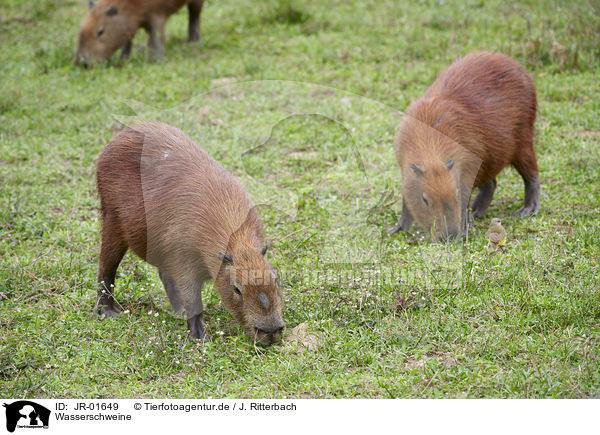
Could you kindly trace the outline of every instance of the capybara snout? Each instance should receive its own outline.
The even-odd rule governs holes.
[[[255,341],[256,343],[264,346],[268,346],[272,344],[278,344],[281,340],[284,329],[284,325],[282,320],[273,326],[263,329],[255,328]]]
[[[445,162],[441,160],[416,159],[417,163],[411,163],[407,170],[411,172],[404,177],[405,183],[403,187],[403,196],[404,202],[410,204],[412,215],[424,227],[430,230],[435,239],[448,239],[453,238],[461,234],[461,210],[459,186],[456,177],[455,160],[451,159]],[[428,128],[422,124],[411,128]]]
[[[244,328],[249,339],[259,344],[268,346],[268,345],[280,342],[285,325],[282,315],[282,307],[283,303],[278,276],[263,256],[269,245],[265,245],[260,252],[233,248],[227,250],[233,254],[220,254],[224,265],[215,282],[219,288],[227,288],[226,292],[221,292],[224,306],[237,319]]]

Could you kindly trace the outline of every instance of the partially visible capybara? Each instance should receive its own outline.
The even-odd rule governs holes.
[[[200,40],[200,16],[204,0],[100,0],[97,4],[89,1],[89,10],[80,29],[75,56],[75,62],[85,66],[94,62],[108,60],[118,49],[122,49],[121,58],[129,57],[133,37],[140,27],[144,28],[148,34],[148,45],[151,50],[153,57],[159,59],[163,57],[165,34],[165,24],[168,18],[187,3],[189,15],[188,41],[193,42]]]
[[[539,175],[533,141],[537,104],[535,88],[531,78],[519,64],[502,54],[479,51],[456,61],[438,77],[426,93],[409,107],[404,117],[395,145],[396,156],[403,174],[403,199],[401,219],[391,231],[408,231],[414,220],[431,231],[435,239],[464,234],[467,228],[469,199],[473,188],[478,187],[478,192],[472,204],[472,217],[481,217],[491,202],[496,185],[496,176],[508,165],[513,165],[522,177],[525,185],[524,205],[514,215],[528,216],[538,212],[540,208]]]
[[[178,312],[185,311],[191,336],[200,339],[207,337],[203,320],[202,288],[205,281],[213,280],[225,307],[244,327],[248,336],[258,344],[267,345],[280,341],[284,326],[282,314],[282,296],[277,275],[266,258],[266,246],[261,222],[256,209],[238,181],[180,130],[162,123],[142,123],[122,131],[107,146],[97,161],[97,186],[101,201],[102,221],[102,244],[99,260],[97,313],[112,317],[118,313],[113,293],[116,270],[127,248],[157,268],[173,308]]]

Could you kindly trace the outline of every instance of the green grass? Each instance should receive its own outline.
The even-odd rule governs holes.
[[[71,65],[78,26],[86,9],[85,2],[50,0],[31,1],[9,0],[0,4],[0,397],[162,397],[269,397],[582,398],[600,395],[600,106],[600,11],[594,2],[525,1],[510,5],[503,1],[438,2],[312,1],[216,1],[207,3],[203,15],[203,43],[186,45],[187,15],[182,10],[168,21],[165,62],[148,63],[144,51],[134,50],[131,59],[86,70]],[[200,344],[185,340],[185,320],[172,313],[155,270],[130,254],[122,261],[116,297],[129,313],[101,322],[93,315],[100,224],[94,184],[94,158],[121,126],[135,118],[163,120],[181,128],[242,181],[259,207],[272,245],[269,256],[282,275],[288,338],[282,346],[256,350],[220,304],[212,285],[204,288],[207,322],[213,341]],[[509,217],[521,204],[524,186],[515,170],[504,170],[488,215],[502,217],[509,234],[506,253],[488,257],[484,235],[489,219],[476,222],[467,242],[447,246],[430,243],[422,232],[389,236],[385,232],[400,214],[400,177],[391,148],[401,112],[428,87],[438,73],[460,55],[483,49],[502,51],[518,59],[535,77],[539,101],[536,142],[542,182],[542,211],[529,220]]]

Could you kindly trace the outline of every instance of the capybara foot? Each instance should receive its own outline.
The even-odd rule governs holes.
[[[478,188],[478,192],[474,201],[472,205],[472,211],[471,215],[473,219],[477,219],[483,216],[485,212],[490,204],[493,198],[494,193],[497,184],[495,178],[487,183]]]
[[[514,216],[526,217],[534,215],[538,213],[541,207],[540,202],[526,206],[525,205],[518,210],[511,215]]]
[[[200,341],[203,342],[207,342],[211,341],[211,338],[210,337],[206,332],[203,337],[196,337],[192,335],[191,331],[188,331],[187,337],[188,341],[192,342],[196,342]]]
[[[403,200],[403,204],[401,217],[398,223],[393,227],[388,230],[388,234],[393,234],[399,232],[405,232],[409,231],[411,226],[413,222],[413,218],[407,207],[404,198]]]
[[[524,179],[525,187],[525,192],[524,205],[512,215],[517,216],[525,217],[533,215],[538,213],[541,207],[540,196],[540,188],[539,181],[536,177],[531,179]]]
[[[404,227],[402,222],[398,222],[398,223],[389,229],[388,232],[390,234],[394,234],[398,232],[406,232],[408,229]]]
[[[211,339],[206,332],[203,320],[203,314],[199,314],[190,318],[187,321],[189,333],[187,337],[191,340],[195,340],[208,341]]]
[[[474,209],[473,211],[472,209],[471,216],[472,220],[478,219],[482,217],[484,213],[484,212],[478,209]]]
[[[104,308],[102,309],[98,309],[97,311],[98,315],[102,318],[113,318],[121,314],[121,312],[115,308]]]

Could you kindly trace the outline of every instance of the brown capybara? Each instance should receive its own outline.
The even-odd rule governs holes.
[[[97,164],[97,185],[101,203],[102,219],[102,244],[99,260],[97,313],[110,317],[118,314],[113,293],[116,269],[128,248],[157,268],[169,299],[175,311],[185,313],[191,337],[203,339],[207,336],[203,320],[202,288],[205,281],[213,280],[224,306],[242,325],[250,338],[260,345],[280,342],[284,326],[282,315],[282,297],[278,277],[267,259],[262,225],[256,209],[238,181],[180,130],[162,123],[142,123],[126,129],[117,135],[100,154]]]
[[[491,202],[496,185],[496,177],[507,165],[513,165],[522,177],[525,185],[524,205],[514,215],[529,216],[540,210],[540,192],[539,175],[533,141],[537,104],[535,88],[531,78],[519,64],[502,54],[486,52],[470,54],[456,61],[438,77],[426,93],[409,107],[403,119],[395,146],[396,156],[403,174],[403,199],[401,219],[391,232],[409,230],[413,220],[432,232],[435,239],[457,236],[466,232],[468,219],[468,204],[473,187],[480,188],[471,206],[473,218],[481,217]]]
[[[97,4],[89,1],[89,10],[81,26],[78,38],[75,56],[75,62],[86,66],[90,63],[109,60],[118,49],[122,49],[120,57],[125,58],[129,56],[133,37],[140,27],[144,28],[148,34],[148,45],[154,58],[159,59],[163,57],[165,34],[165,24],[168,18],[187,3],[189,15],[188,41],[193,42],[200,40],[200,16],[204,0],[100,0]]]

